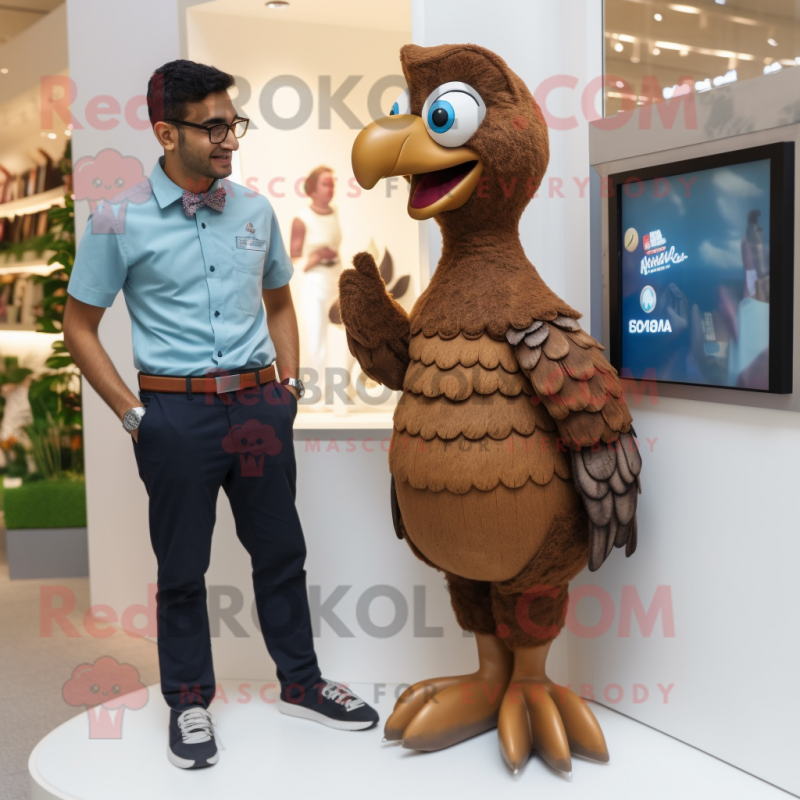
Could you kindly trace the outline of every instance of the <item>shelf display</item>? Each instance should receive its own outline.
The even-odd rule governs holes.
[[[3,477],[3,503],[7,528],[58,528],[85,525],[85,499],[80,384],[80,375],[64,345],[60,332],[68,278],[74,258],[74,204],[70,196],[71,148],[68,140],[64,155],[57,164],[47,156],[47,163],[17,177],[0,168],[0,183],[6,203],[0,204],[0,473]],[[26,500],[34,490],[40,500],[34,509]],[[64,513],[65,490],[69,496],[70,514]]]
[[[59,187],[63,182],[62,174],[58,164],[54,162],[50,155],[40,148],[36,150],[44,157],[45,163],[33,167],[23,173],[14,175],[0,164],[0,204],[37,195]]]

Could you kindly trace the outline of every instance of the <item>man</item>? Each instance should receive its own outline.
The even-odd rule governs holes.
[[[341,729],[364,729],[377,723],[378,713],[342,685],[321,677],[313,645],[305,577],[305,541],[295,506],[295,463],[292,428],[303,386],[298,379],[298,328],[288,283],[293,271],[269,200],[247,188],[221,179],[231,175],[231,156],[248,125],[236,113],[227,90],[235,84],[231,76],[211,67],[180,59],[158,68],[149,81],[147,100],[153,131],[164,152],[147,179],[122,192],[91,214],[70,277],[63,327],[66,346],[86,379],[122,421],[122,435],[130,435],[139,473],[149,496],[150,538],[158,561],[157,630],[162,694],[171,710],[168,757],[182,769],[210,766],[219,760],[209,706],[215,691],[204,576],[208,566],[218,492],[221,485],[230,500],[239,539],[250,553],[259,623],[281,685],[279,710]],[[122,288],[132,323],[134,363],[138,370],[139,401],[125,385],[98,339],[99,320]]]

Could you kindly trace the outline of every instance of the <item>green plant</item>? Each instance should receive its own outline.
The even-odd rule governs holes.
[[[62,331],[63,315],[67,293],[66,288],[73,268],[76,252],[74,232],[74,199],[67,193],[64,207],[56,206],[48,211],[51,228],[48,248],[55,251],[48,261],[48,265],[58,264],[58,268],[48,275],[35,275],[33,280],[43,285],[42,314],[36,318],[41,331],[49,333],[58,333]],[[58,369],[73,363],[72,359],[61,341],[54,343],[52,359],[56,362],[48,365]]]
[[[62,429],[48,413],[48,418],[44,421],[38,420],[29,425],[25,426],[25,430],[31,441],[33,458],[37,469],[41,476],[47,479],[57,479],[62,477]]]
[[[22,443],[18,441],[15,441],[9,446],[4,447],[6,453],[7,463],[6,475],[9,477],[17,477],[24,478],[29,475],[27,460],[27,453]]]

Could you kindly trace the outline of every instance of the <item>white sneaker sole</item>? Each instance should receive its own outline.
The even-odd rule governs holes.
[[[321,713],[298,704],[279,700],[279,711],[284,714],[304,719],[312,720],[333,728],[341,730],[362,730],[370,727],[375,723],[368,721],[353,721],[335,720]]]
[[[177,767],[184,769],[188,769],[195,768],[196,760],[182,758],[174,754],[168,744],[167,756],[170,762]],[[216,764],[219,758],[219,750],[212,757],[206,760],[205,765],[211,765]]]

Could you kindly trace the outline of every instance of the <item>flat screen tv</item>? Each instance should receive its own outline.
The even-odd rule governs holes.
[[[668,383],[697,385],[782,394],[792,392],[794,228],[794,142],[781,142],[610,175],[608,187],[609,219],[610,359],[622,376]]]

